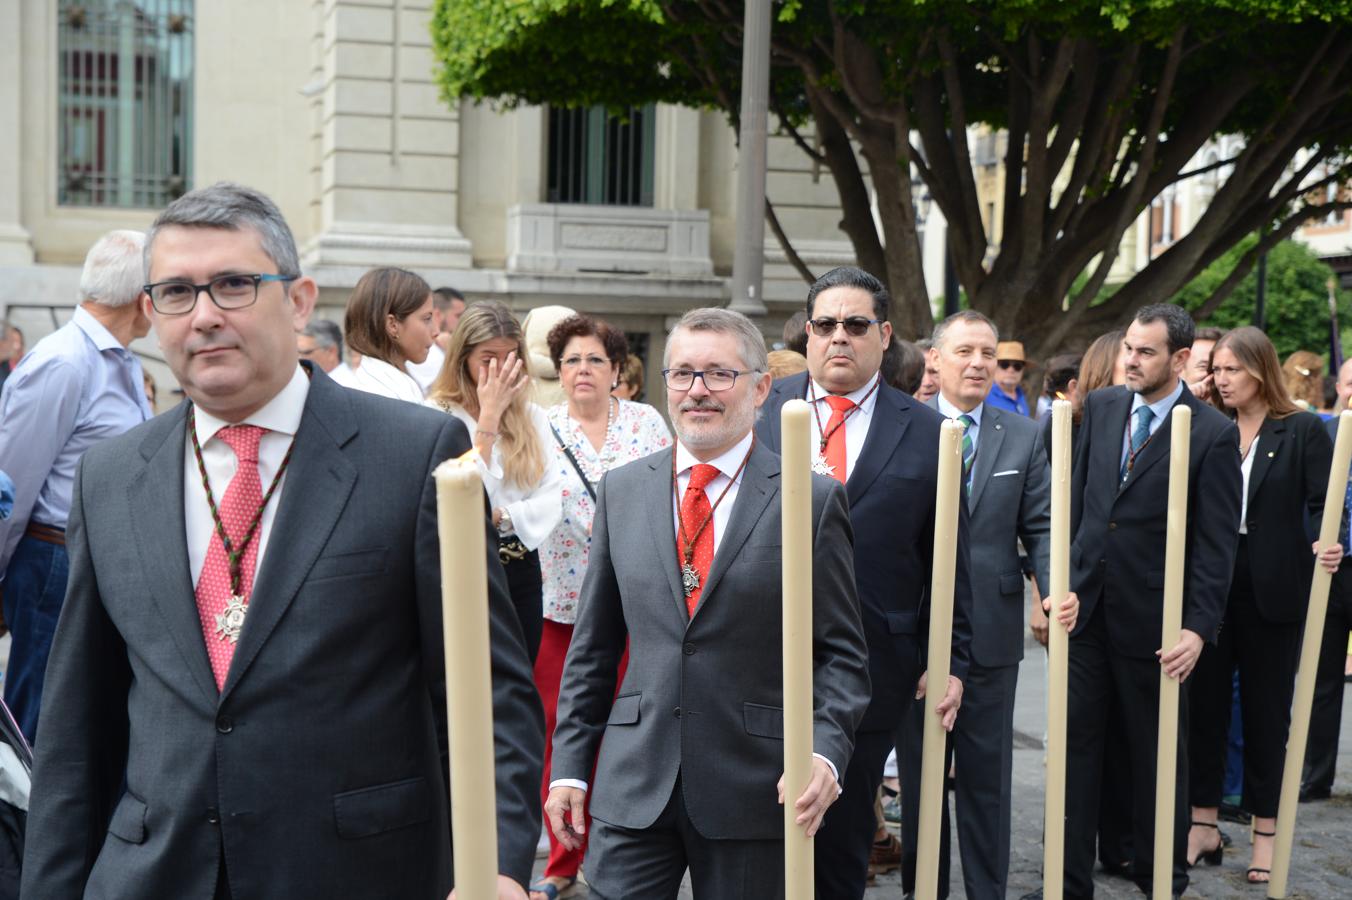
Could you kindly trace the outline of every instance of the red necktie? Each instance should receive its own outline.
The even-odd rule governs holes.
[[[844,485],[847,478],[847,464],[845,416],[856,405],[853,401],[844,396],[829,395],[825,399],[832,409],[832,414],[826,426],[826,433],[830,435],[827,441],[824,456],[833,477]]]
[[[689,562],[699,575],[699,586],[686,597],[689,616],[693,617],[702,593],[703,587],[709,573],[714,553],[714,524],[711,519],[712,507],[704,488],[720,473],[717,467],[705,464],[698,464],[693,467],[680,507],[681,532],[684,540],[678,540],[679,548],[684,555],[685,543],[693,541],[693,552]],[[700,530],[706,519],[711,520]]]
[[[223,427],[216,435],[230,447],[237,458],[237,469],[218,504],[219,516],[233,546],[238,546],[243,540],[251,520],[258,511],[262,501],[262,489],[258,466],[259,444],[266,429],[251,425]],[[195,593],[205,642],[218,690],[223,688],[236,645],[218,633],[216,617],[224,611],[231,598],[231,583],[227,553],[215,524]],[[240,594],[247,601],[250,597],[254,578],[261,528],[261,523],[241,558]]]

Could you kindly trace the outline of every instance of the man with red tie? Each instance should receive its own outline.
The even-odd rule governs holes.
[[[556,836],[571,848],[585,827],[584,805],[593,816],[585,866],[592,897],[602,900],[648,897],[675,900],[686,869],[700,900],[759,900],[783,895],[783,802],[795,803],[798,823],[812,836],[838,793],[839,777],[869,695],[865,647],[855,593],[848,519],[842,487],[826,478],[813,478],[813,775],[805,791],[783,797],[781,527],[780,460],[753,435],[753,425],[770,387],[765,341],[753,323],[737,312],[699,308],[684,314],[667,341],[663,371],[676,446],[607,473],[598,494],[590,561],[561,684],[546,812]],[[616,691],[617,663],[628,644],[630,662]]]
[[[446,415],[336,386],[317,365],[299,362],[295,332],[312,310],[318,286],[302,274],[292,234],[272,200],[240,185],[220,184],[187,193],[161,213],[146,238],[146,284],[141,301],[187,400],[175,409],[89,449],[81,459],[71,500],[69,588],[50,658],[34,773],[21,885],[24,898],[402,898],[444,900],[454,884],[446,784],[446,718],[438,544],[432,467],[470,447],[464,427]],[[522,637],[494,551],[488,562],[500,896],[525,900],[538,831],[542,715]]]
[[[893,334],[888,318],[889,294],[878,279],[855,267],[838,267],[820,277],[808,291],[808,372],[775,381],[756,434],[775,450],[780,446],[779,410],[788,399],[803,398],[813,405],[813,441],[818,453],[815,469],[845,484],[854,534],[855,573],[869,657],[872,700],[856,735],[855,750],[844,774],[844,793],[828,812],[816,842],[816,895],[823,900],[853,900],[863,896],[876,824],[874,800],[886,758],[911,699],[923,693],[933,544],[939,431],[944,417],[886,383],[879,376],[882,355]],[[938,709],[945,728],[951,730],[961,702],[971,636],[966,503],[960,506],[950,676]]]

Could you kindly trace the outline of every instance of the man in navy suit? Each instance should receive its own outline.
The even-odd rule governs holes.
[[[939,433],[943,416],[883,382],[878,371],[891,335],[888,292],[874,276],[854,267],[839,267],[820,277],[807,294],[809,371],[774,383],[756,432],[777,453],[780,447],[779,410],[788,399],[804,398],[813,406],[813,446],[819,450],[815,469],[845,483],[854,535],[855,571],[874,695],[856,734],[855,750],[843,776],[844,793],[828,812],[816,840],[816,894],[824,900],[862,897],[876,822],[874,800],[886,758],[909,702],[927,688],[922,679],[926,662]],[[966,505],[961,504],[958,532],[950,677],[938,709],[945,728],[951,730],[961,702],[971,639]]]

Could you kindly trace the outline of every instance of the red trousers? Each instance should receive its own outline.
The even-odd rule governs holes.
[[[545,718],[545,752],[541,790],[542,806],[547,798],[551,778],[552,739],[557,723],[557,707],[563,669],[574,626],[544,619],[539,651],[534,668],[535,683],[542,702]],[[582,847],[572,852],[560,844],[551,830],[547,828],[550,845],[549,859],[544,873],[546,877],[576,877],[585,852],[585,835]],[[627,649],[619,664],[616,683],[617,689],[623,679],[627,665]],[[590,832],[590,815],[585,819]]]

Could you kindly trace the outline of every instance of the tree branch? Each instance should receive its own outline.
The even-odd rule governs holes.
[[[766,220],[777,239],[788,261],[809,286],[814,283],[816,278],[792,245],[775,212],[773,205],[767,195],[765,202],[765,214]]]

